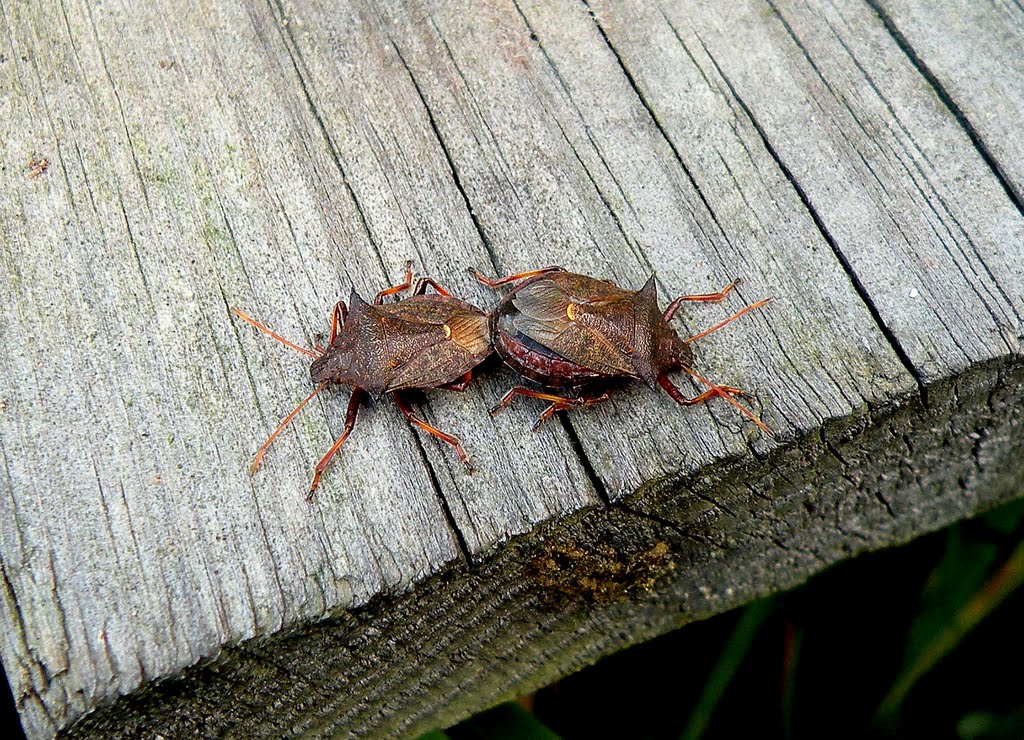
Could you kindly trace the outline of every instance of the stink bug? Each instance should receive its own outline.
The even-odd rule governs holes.
[[[491,413],[508,406],[517,395],[542,399],[550,404],[537,420],[534,429],[557,411],[593,405],[608,399],[608,392],[586,391],[585,386],[601,386],[602,382],[624,377],[641,379],[654,389],[661,387],[680,405],[695,405],[719,396],[726,399],[769,435],[771,429],[733,398],[744,394],[741,389],[712,383],[693,370],[693,354],[688,344],[713,332],[768,301],[755,302],[711,328],[682,340],[669,323],[683,302],[721,302],[739,282],[733,281],[718,293],[679,296],[662,313],[658,306],[656,286],[653,275],[639,291],[625,290],[611,283],[553,266],[492,280],[471,269],[478,280],[492,288],[520,282],[501,299],[491,316],[492,344],[506,363],[523,376],[549,388],[570,388],[565,397],[516,385],[505,394]],[[709,388],[694,398],[686,398],[666,375],[673,370],[681,370]]]
[[[407,263],[404,282],[379,292],[370,305],[352,291],[349,306],[340,300],[333,309],[330,336],[326,347],[317,344],[310,350],[285,339],[237,309],[232,309],[236,316],[289,347],[313,358],[310,369],[314,390],[283,420],[257,452],[251,467],[252,473],[258,469],[268,448],[284,428],[310,400],[331,384],[349,385],[353,388],[342,433],[315,467],[309,491],[310,498],[318,486],[323,472],[352,431],[360,404],[368,394],[375,399],[388,392],[408,422],[448,443],[471,472],[469,459],[458,438],[440,430],[414,415],[402,392],[411,389],[444,388],[463,391],[471,379],[473,369],[491,353],[487,313],[455,297],[430,277],[422,277],[417,281],[410,297],[391,303],[383,303],[386,296],[401,294],[413,287],[412,263]],[[426,294],[427,287],[433,288],[434,294]]]

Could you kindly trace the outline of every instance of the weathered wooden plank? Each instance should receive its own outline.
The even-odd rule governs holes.
[[[1019,207],[1024,200],[1024,164],[1021,160],[1021,122],[1024,118],[1024,10],[1019,3],[995,1],[949,0],[926,2],[922,0],[871,0],[870,4],[879,12],[891,33],[943,100],[955,110],[972,140],[1012,192]]]
[[[0,328],[0,448],[6,468],[0,505],[1,656],[31,735],[46,736],[115,694],[135,692],[76,726],[77,735],[415,733],[536,685],[628,643],[794,583],[853,552],[894,544],[1016,494],[1022,462],[1020,215],[954,117],[873,13],[858,3],[760,5],[592,6],[573,3],[191,5],[5,6],[0,81],[11,104],[0,109],[4,169],[14,184],[0,192],[0,299],[10,310]],[[365,295],[392,279],[407,257],[481,304],[495,299],[461,271],[466,264],[506,272],[554,262],[637,286],[655,271],[663,294],[709,290],[743,275],[742,299],[777,296],[771,309],[699,343],[699,367],[716,380],[746,386],[779,438],[762,439],[725,404],[685,412],[644,388],[628,388],[613,402],[528,434],[536,408],[527,402],[490,422],[484,410],[513,378],[499,371],[464,395],[432,394],[425,414],[462,437],[481,470],[468,478],[445,446],[419,439],[386,404],[368,409],[312,508],[301,502],[310,468],[343,419],[344,392],[296,422],[251,483],[244,472],[254,447],[308,387],[302,362],[229,319],[227,305],[239,305],[305,342],[326,326],[326,311],[350,284]],[[689,312],[683,323],[700,329],[741,304]],[[24,169],[31,154],[49,157],[51,169],[35,178]],[[181,681],[133,692],[156,677],[183,675]],[[921,407],[910,368],[930,393]],[[188,664],[255,636],[194,669]],[[605,489],[617,505],[601,506],[595,488]]]
[[[416,23],[417,13],[391,6],[392,37],[417,81],[499,267],[510,273],[553,262],[637,287],[655,270],[666,295],[718,289],[734,275],[746,279],[733,306],[774,293],[779,303],[697,346],[699,368],[713,379],[751,389],[759,409],[784,439],[817,427],[826,419],[865,411],[868,403],[906,393],[913,385],[795,195],[766,154],[753,163],[740,141],[730,151],[747,194],[730,179],[695,178],[688,160],[668,142],[644,106],[584,6],[573,3],[494,6],[484,16],[448,2],[425,6],[429,21]],[[724,456],[745,454],[748,443],[765,450],[768,441],[726,404],[683,413],[663,395],[633,387],[601,407],[569,416],[587,456],[613,499],[651,481],[692,472]],[[685,321],[705,327],[727,315],[721,308],[690,310]],[[745,202],[765,204],[756,215],[732,218]],[[728,214],[717,214],[720,200],[728,200]],[[687,81],[706,84],[693,69]],[[773,182],[775,197],[760,183]],[[813,279],[817,289],[803,289]]]
[[[679,89],[664,83],[696,64],[734,109],[737,127],[755,126],[767,149],[797,190],[831,246],[849,270],[889,336],[921,382],[927,385],[990,358],[1020,353],[1024,311],[1020,245],[1024,242],[1024,219],[953,114],[936,95],[874,13],[863,2],[806,2],[733,3],[712,15],[702,11],[699,3],[680,3],[658,9],[644,4],[629,11],[612,4],[595,4],[599,20],[655,114],[682,144],[695,127],[676,100]]]
[[[279,42],[268,41],[268,52],[288,58],[332,152],[338,173],[346,177],[372,243],[393,265],[414,254],[427,273],[442,277],[457,294],[487,307],[494,297],[467,274],[465,266],[487,264],[489,257],[442,145],[434,133],[429,111],[424,108],[415,83],[373,9],[355,4],[349,7],[295,8],[273,19],[260,17],[257,22],[266,28],[280,27]],[[485,412],[499,391],[493,381],[486,380],[460,396],[433,394],[427,415],[442,429],[457,431],[476,463],[478,471],[469,477],[446,445],[431,439],[425,446],[430,466],[441,487],[454,522],[470,553],[477,555],[551,517],[599,502],[567,435],[557,427],[546,438],[521,433],[529,418],[525,410],[488,420]],[[501,448],[509,454],[494,455]]]

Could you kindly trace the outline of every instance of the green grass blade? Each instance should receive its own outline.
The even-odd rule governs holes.
[[[1007,560],[981,588],[955,612],[942,628],[935,631],[933,635],[906,664],[880,705],[876,715],[876,723],[880,725],[891,725],[907,695],[921,677],[929,671],[963,639],[979,622],[996,608],[1004,599],[1024,582],[1024,542],[1021,542]]]
[[[722,696],[749,650],[752,641],[764,621],[773,610],[773,603],[769,598],[749,604],[744,610],[733,632],[730,636],[708,678],[701,696],[693,710],[683,731],[680,736],[681,740],[694,740],[703,735]]]
[[[561,740],[559,736],[529,712],[515,702],[507,702],[471,718],[458,725],[458,738],[480,738],[480,740]]]
[[[1018,740],[1024,736],[1024,706],[1007,715],[1002,715],[989,712],[977,711],[963,716],[957,724],[957,736],[963,740]]]

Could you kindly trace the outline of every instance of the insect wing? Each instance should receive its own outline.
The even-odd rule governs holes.
[[[446,324],[451,332],[449,339],[456,345],[477,359],[477,364],[488,356],[491,350],[490,336],[488,324],[488,316],[481,312],[460,312],[452,316]]]
[[[553,281],[543,279],[526,286],[513,297],[513,304],[520,314],[538,322],[568,322],[568,307],[574,303],[573,297],[566,292],[562,286]]]
[[[573,283],[544,279],[526,286],[514,296],[514,305],[520,314],[512,322],[518,331],[564,358],[597,372],[609,375],[634,374],[623,344],[608,337],[616,333],[616,326],[608,317],[622,301],[617,291],[598,296],[589,295],[586,290],[565,290],[577,286]],[[589,278],[589,282],[607,284]]]
[[[471,370],[490,354],[490,346],[487,315],[475,308],[458,300],[429,297],[424,300],[410,300],[389,305],[394,320],[402,321],[401,335],[411,338],[393,355],[396,365],[387,385],[389,390],[408,388],[429,388],[452,382]]]
[[[561,272],[544,277],[540,279],[550,284],[558,286],[573,302],[598,304],[628,298],[630,292],[622,289],[611,282],[576,273]]]

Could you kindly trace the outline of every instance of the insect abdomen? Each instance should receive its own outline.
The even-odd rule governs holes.
[[[574,386],[608,376],[594,371],[557,355],[532,339],[517,331],[514,337],[503,331],[496,331],[494,337],[495,348],[504,361],[518,373],[538,383],[551,387]]]

